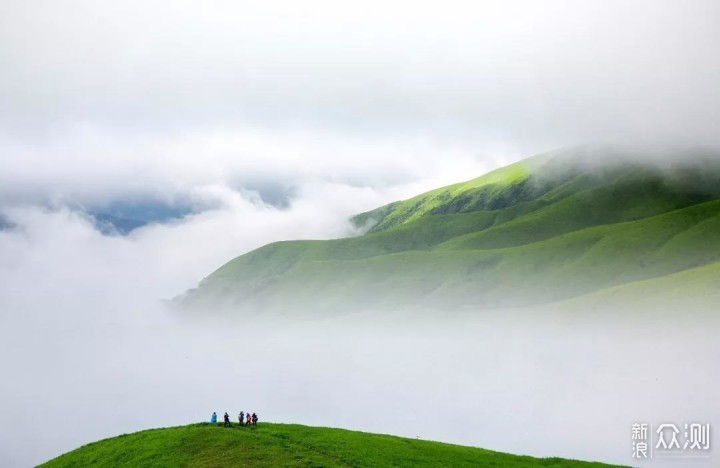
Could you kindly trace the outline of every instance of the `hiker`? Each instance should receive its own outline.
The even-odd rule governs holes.
[[[245,425],[251,425],[251,415],[248,411],[246,414],[246,418],[247,424]]]
[[[227,412],[225,412],[224,417],[224,427],[226,427],[231,426],[230,421],[230,420],[229,416]]]
[[[258,417],[255,412],[254,414],[253,412],[252,417],[252,422],[254,426],[256,426],[258,421]]]
[[[239,424],[240,425],[242,426],[244,423],[244,413],[245,412],[241,411],[238,416]]]
[[[210,422],[212,424],[218,423],[217,422],[217,415],[214,411],[211,417]]]

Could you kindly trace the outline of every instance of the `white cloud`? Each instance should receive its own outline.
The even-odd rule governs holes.
[[[200,128],[211,130],[225,125],[278,126],[298,125],[364,133],[425,134],[510,141],[532,147],[591,140],[650,139],[717,142],[713,123],[719,96],[715,85],[720,71],[716,54],[718,6],[716,2],[623,1],[475,2],[367,2],[341,5],[333,2],[173,2],[108,2],[68,1],[60,2],[8,2],[4,10],[0,54],[4,72],[0,94],[3,126],[14,135],[44,135],[87,122],[112,128],[112,132],[168,132],[175,135]]]
[[[442,2],[368,2],[349,4],[319,1],[223,2],[97,2],[70,0],[59,2],[7,2],[0,18],[0,188],[5,201],[48,196],[100,199],[118,194],[173,194],[189,186],[273,178],[292,185],[307,177],[379,186],[411,181],[460,179],[529,154],[576,143],[608,143],[717,145],[720,63],[713,46],[718,42],[718,3],[657,1]]]
[[[98,203],[124,197],[149,197],[172,200],[174,196],[191,196],[197,188],[208,185],[227,185],[237,189],[262,181],[295,186],[309,186],[311,182],[338,183],[392,190],[404,197],[413,193],[401,187],[414,183],[414,190],[427,188],[478,175],[507,160],[507,153],[492,150],[482,153],[459,144],[447,144],[420,137],[367,139],[324,132],[290,131],[274,131],[242,128],[222,131],[191,133],[177,138],[117,136],[86,126],[52,139],[33,143],[0,140],[7,152],[3,164],[5,170],[0,175],[0,196],[8,203],[53,200],[60,204],[76,201]]]

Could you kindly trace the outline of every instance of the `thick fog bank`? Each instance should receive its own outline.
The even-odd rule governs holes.
[[[543,456],[556,456],[630,463],[630,425],[638,420],[653,423],[715,422],[720,415],[714,402],[720,380],[715,364],[720,354],[715,335],[717,321],[669,318],[607,321],[599,317],[550,315],[543,312],[480,312],[444,318],[446,311],[437,311],[436,317],[375,311],[322,320],[230,319],[181,319],[158,308],[132,311],[110,323],[99,314],[82,317],[84,325],[73,323],[77,316],[64,320],[49,319],[45,329],[35,320],[12,332],[3,326],[2,339],[13,352],[1,357],[8,377],[2,387],[2,466],[27,466],[99,438],[146,428],[183,424],[207,419],[211,412],[257,411],[261,420],[341,427],[478,446],[496,450]],[[698,466],[710,466],[712,459],[698,462]]]

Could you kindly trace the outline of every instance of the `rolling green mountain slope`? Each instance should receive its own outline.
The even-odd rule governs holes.
[[[720,300],[720,262],[713,263],[667,275],[623,284],[553,304],[552,311],[570,312],[580,309],[588,309],[591,313],[597,310],[608,311],[621,311],[630,309],[636,311],[649,311],[656,315],[659,311],[663,314],[669,313],[679,317],[689,311],[697,311],[705,313],[704,323],[709,323],[707,319],[717,319],[715,311]],[[693,318],[699,318],[696,313]]]
[[[182,298],[184,305],[283,310],[287,304],[302,304],[314,310],[332,310],[354,306],[359,308],[416,306],[471,307],[509,307],[535,305],[570,299],[625,284],[664,277],[720,261],[720,162],[710,155],[690,154],[682,162],[660,164],[644,161],[641,156],[579,148],[540,155],[500,169],[474,180],[430,192],[353,217],[353,223],[370,227],[365,235],[351,238],[319,241],[290,241],[273,243],[228,262]]]
[[[256,427],[238,427],[224,428],[220,425],[201,424],[145,431],[104,440],[84,446],[41,465],[45,467],[172,467],[301,466],[343,467],[415,466],[458,466],[511,467],[603,467],[611,465],[554,458],[537,458],[513,455],[476,448],[421,440],[327,428],[318,428],[296,425],[262,423]]]

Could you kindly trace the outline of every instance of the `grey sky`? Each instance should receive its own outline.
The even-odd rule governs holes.
[[[375,185],[422,179],[445,170],[449,179],[554,147],[583,142],[717,144],[720,70],[720,5],[713,1],[377,2],[168,2],[126,1],[5,1],[0,16],[0,183],[68,192],[68,186],[91,193],[212,181],[254,172],[295,179],[303,177],[368,180]]]
[[[2,21],[3,121],[11,129],[35,132],[85,123],[151,132],[163,129],[186,130],[240,124],[271,126],[294,125],[390,132],[415,132],[430,126],[444,132],[463,130],[495,139],[551,132],[550,139],[623,135],[629,131],[675,130],[704,135],[695,125],[711,117],[718,97],[714,84],[718,77],[718,5],[710,1],[670,2],[665,1],[437,2],[365,2],[352,4],[332,2],[174,2],[170,8],[166,2],[35,2],[6,2]]]

